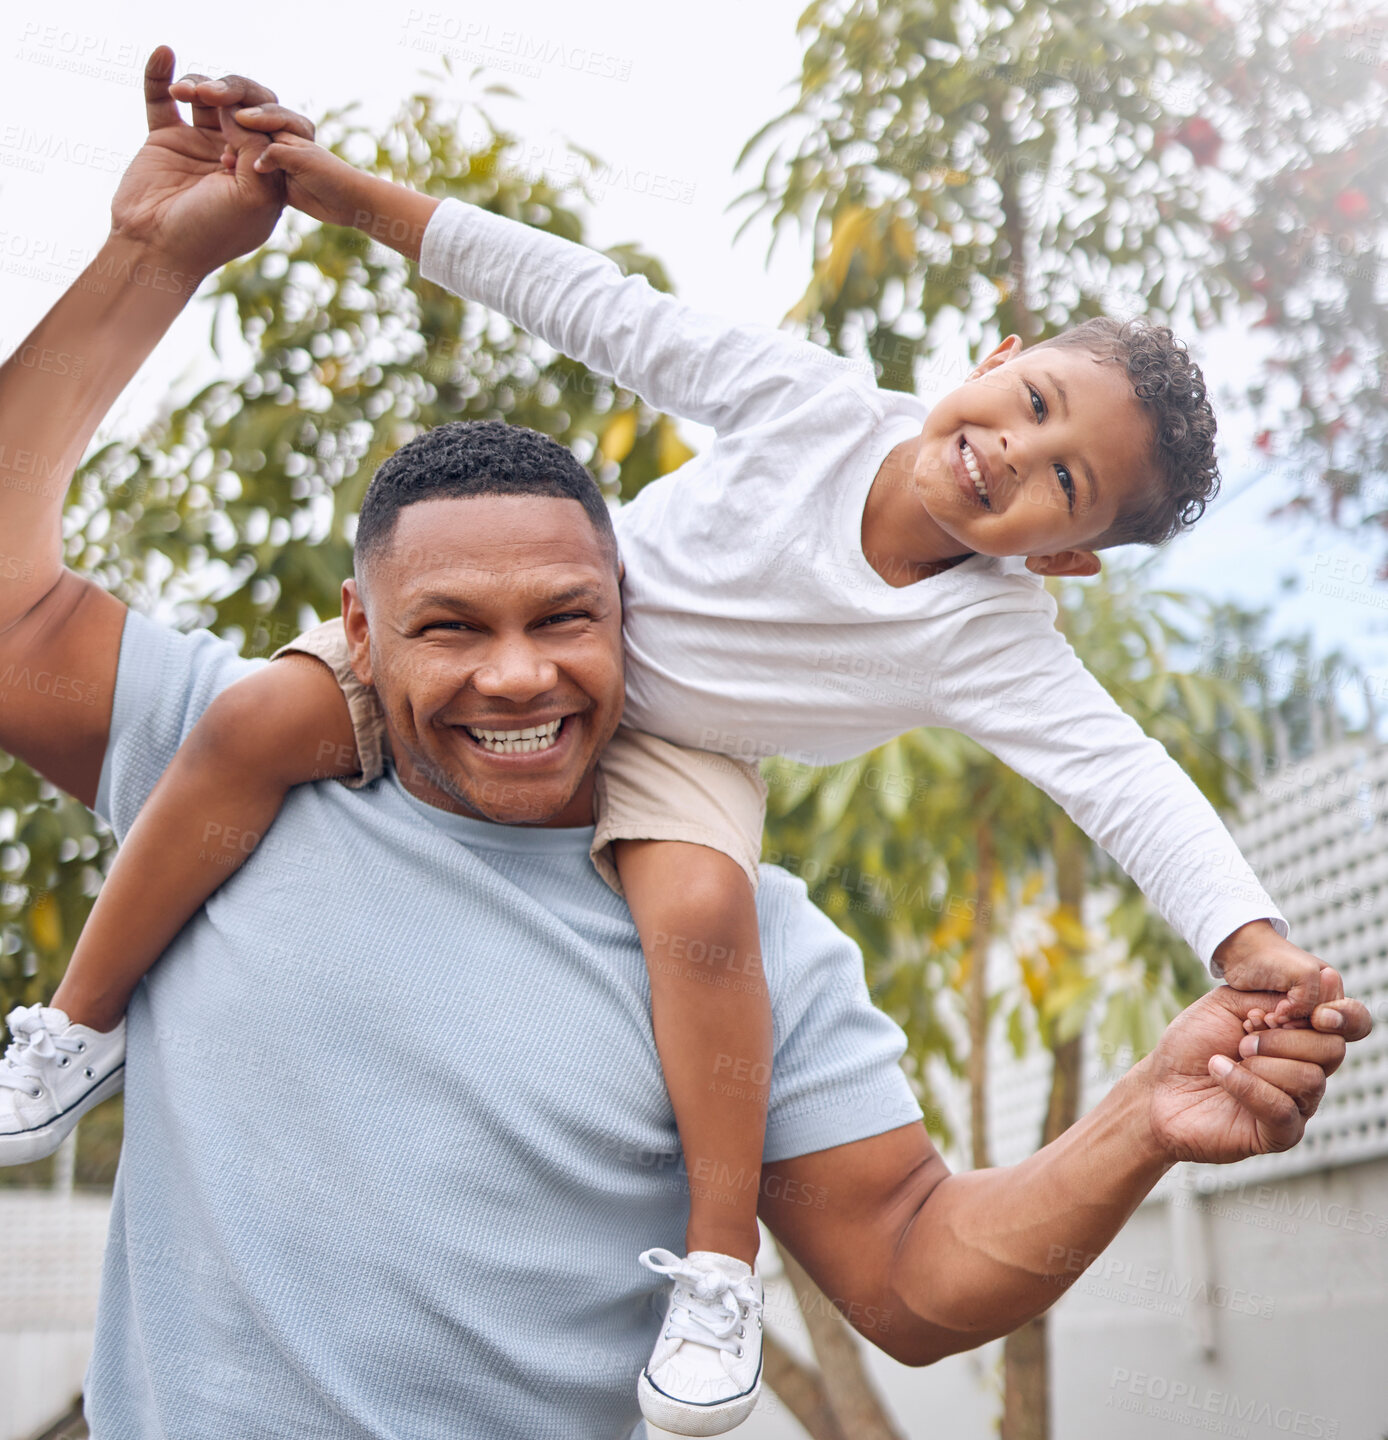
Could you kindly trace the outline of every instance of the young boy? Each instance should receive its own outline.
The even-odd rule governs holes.
[[[1199,371],[1164,328],[1096,321],[1023,353],[1011,336],[936,405],[877,388],[865,369],[773,330],[725,324],[694,312],[589,250],[452,200],[441,202],[359,172],[318,146],[281,132],[256,165],[286,173],[291,204],[326,223],[355,224],[419,261],[427,277],[487,306],[664,409],[712,426],[717,438],[705,453],[649,487],[616,517],[625,572],[626,723],[601,760],[594,863],[627,898],[648,959],[654,1031],[684,1149],[691,1194],[686,1257],[648,1249],[642,1262],[675,1281],[660,1338],[638,1385],[644,1414],[680,1434],[721,1434],[749,1414],[760,1386],[761,1289],[755,1273],[757,1185],[719,1182],[759,1169],[773,1040],[753,902],[765,792],[753,763],[771,753],[831,764],[920,725],[948,725],[974,737],[1050,794],[1135,877],[1157,908],[1232,985],[1287,992],[1268,1024],[1307,1015],[1318,997],[1319,962],[1285,941],[1285,924],[1197,788],[1088,675],[1057,629],[1041,576],[1096,573],[1102,546],[1163,540],[1197,518],[1215,487],[1214,424]],[[292,785],[331,775],[370,784],[385,765],[390,725],[369,686],[370,634],[332,621],[217,698],[159,784],[123,847],[52,1005],[12,1013],[13,1042],[0,1072],[0,1159],[13,1164],[52,1151],[84,1110],[119,1086],[124,1010],[134,986],[194,911],[249,853]],[[490,755],[538,755],[564,741],[562,719],[469,731],[467,742]],[[410,442],[449,464],[447,426]],[[204,823],[245,842],[208,851]],[[752,1084],[718,1085],[729,1069]]]

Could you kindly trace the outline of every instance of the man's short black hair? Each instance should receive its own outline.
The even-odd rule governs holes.
[[[563,444],[534,430],[493,420],[450,422],[428,430],[408,442],[380,465],[371,481],[362,504],[354,544],[357,576],[360,580],[364,564],[389,543],[400,511],[408,505],[428,500],[492,496],[529,495],[573,499],[583,506],[600,540],[617,566],[617,543],[608,506],[594,478]]]

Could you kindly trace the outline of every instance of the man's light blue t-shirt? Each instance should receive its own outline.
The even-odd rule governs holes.
[[[125,1126],[86,1400],[94,1440],[367,1440],[614,1440],[640,1430],[634,1386],[663,1312],[663,1283],[636,1262],[643,1247],[682,1249],[689,1191],[651,1029],[646,969],[630,914],[589,863],[590,829],[524,829],[468,820],[418,802],[391,775],[358,792],[330,782],[296,788],[260,847],[180,935],[138,991],[129,1012]],[[809,1153],[909,1124],[921,1114],[898,1064],[905,1038],[869,1001],[859,954],[786,873],[766,866],[758,900],[776,1041],[766,1159]],[[176,748],[215,694],[255,666],[211,634],[180,635],[132,614],[126,624],[98,808],[123,836]],[[207,816],[205,844],[228,844],[217,817]]]

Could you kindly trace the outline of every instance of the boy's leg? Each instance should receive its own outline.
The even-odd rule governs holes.
[[[746,873],[732,858],[704,845],[665,840],[621,840],[614,843],[617,870],[642,941],[650,978],[654,1034],[681,1139],[691,1191],[687,1251],[714,1251],[754,1265],[759,1242],[756,1218],[772,1059],[772,1019],[761,957],[754,895]]]
[[[75,1023],[106,1032],[119,1023],[137,983],[205,900],[244,863],[281,807],[288,789],[298,783],[353,774],[358,767],[351,714],[334,672],[316,659],[291,655],[231,686],[211,704],[161,777],[123,843],[51,1003]]]

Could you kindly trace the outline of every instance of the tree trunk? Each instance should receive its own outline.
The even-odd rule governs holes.
[[[813,1440],[847,1440],[834,1415],[819,1375],[814,1369],[801,1363],[767,1331],[764,1335],[763,1376],[766,1384],[773,1391]]]
[[[1000,96],[997,108],[990,107],[990,146],[1002,212],[1001,228],[1009,249],[1009,292],[997,309],[1004,335],[1012,328],[1028,342],[1040,329],[1031,310],[1029,280],[1027,270],[1027,219],[1019,193],[1012,161],[1015,153],[1010,128],[1004,116],[1004,108],[1009,102],[1008,97]]]
[[[777,1249],[806,1324],[820,1368],[819,1378],[837,1426],[847,1440],[903,1440],[867,1373],[858,1340],[842,1316],[795,1259],[778,1242]]]
[[[1001,1430],[1002,1440],[1050,1440],[1049,1349],[1048,1312],[1043,1312],[1006,1337],[1004,1344],[1004,1406]],[[1041,1140],[1043,1148],[1070,1127],[1078,1117],[1083,1069],[1083,1031],[1068,1041],[1049,1043],[1053,1058],[1052,1080]],[[1056,825],[1053,848],[1056,865],[1058,900],[1079,916],[1082,912],[1088,856],[1084,838],[1067,819]]]
[[[996,861],[991,827],[985,822],[979,826],[977,833],[976,906],[971,940],[967,1003],[969,1034],[968,1076],[970,1104],[972,1165],[975,1170],[991,1166],[987,1129],[988,1027],[987,961],[993,931],[991,901]]]
[[[1005,1337],[1003,1354],[1004,1404],[1000,1433],[1003,1440],[1049,1440],[1048,1333],[1047,1314],[1043,1313]]]

